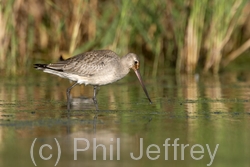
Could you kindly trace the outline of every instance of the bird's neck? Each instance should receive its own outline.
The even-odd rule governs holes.
[[[123,57],[122,57],[120,62],[118,66],[120,73],[124,75],[124,76],[128,74],[130,70],[130,69],[127,65],[127,60],[125,56]]]

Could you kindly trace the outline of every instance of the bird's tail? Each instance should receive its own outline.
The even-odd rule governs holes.
[[[38,69],[39,70],[43,70],[47,68],[47,64],[34,64],[34,68]]]
[[[49,66],[54,64],[34,64],[34,68],[35,68],[39,70],[46,70],[47,69],[55,71],[63,72],[63,69],[62,71],[61,66],[60,68],[56,68],[56,65],[55,67],[51,67]]]

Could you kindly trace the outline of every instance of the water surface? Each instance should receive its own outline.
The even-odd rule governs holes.
[[[2,77],[0,87],[0,166],[34,166],[34,162],[38,166],[52,166],[56,165],[61,167],[76,166],[156,166],[226,166],[250,166],[250,135],[249,131],[250,127],[250,76],[246,73],[232,73],[219,76],[191,76],[183,75],[179,76],[169,75],[160,76],[153,80],[150,76],[143,76],[147,88],[153,104],[149,103],[135,75],[131,74],[119,82],[109,85],[100,88],[97,98],[100,110],[96,112],[92,100],[93,88],[89,86],[77,86],[72,91],[72,108],[68,112],[66,105],[66,89],[72,84],[68,80],[39,72],[33,74],[14,78]],[[61,154],[57,164],[58,152],[58,145],[60,146]],[[34,160],[30,157],[32,149]],[[176,141],[177,147],[172,146]],[[214,152],[214,159],[210,157]],[[169,146],[164,145],[167,141]],[[33,143],[35,147],[31,149]]]

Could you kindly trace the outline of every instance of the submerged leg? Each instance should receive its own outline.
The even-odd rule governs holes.
[[[70,92],[73,87],[77,85],[77,82],[75,83],[67,89],[67,108],[69,111],[70,107]]]
[[[97,93],[98,86],[94,86],[94,94],[93,99],[96,110],[98,111],[98,106],[96,97]]]
[[[96,127],[98,114],[95,114],[93,121],[93,128],[95,134],[96,132]]]

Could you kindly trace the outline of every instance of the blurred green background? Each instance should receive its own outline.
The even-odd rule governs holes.
[[[98,49],[110,49],[116,52],[120,55],[124,55],[128,52],[134,52],[141,56],[142,64],[152,67],[150,71],[146,72],[153,76],[164,72],[169,69],[181,73],[211,72],[215,74],[224,69],[229,64],[242,54],[247,52],[250,45],[250,2],[245,0],[159,0],[150,2],[146,0],[114,0],[110,1],[104,0],[76,0],[72,1],[62,0],[0,0],[0,68],[1,74],[14,75],[27,73],[34,62],[43,62],[55,61],[62,55],[66,58],[82,52]]]

